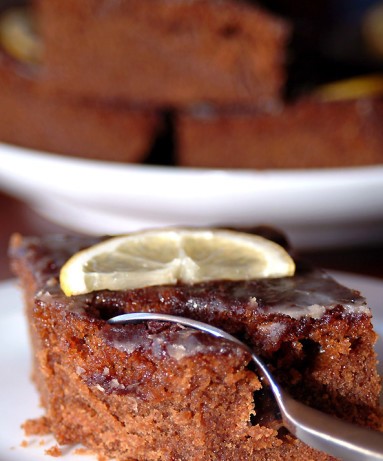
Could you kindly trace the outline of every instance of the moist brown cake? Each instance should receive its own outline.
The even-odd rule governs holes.
[[[20,65],[4,54],[0,54],[0,101],[1,105],[0,118],[0,141],[39,150],[87,158],[102,159],[124,162],[141,162],[146,158],[162,127],[162,117],[156,110],[134,107],[128,104],[119,104],[97,100],[74,99],[56,96],[48,96],[44,91],[44,78],[33,69]]]
[[[126,0],[117,2],[109,0],[65,0],[39,0],[36,5],[44,51],[43,67],[46,80],[46,87],[66,93],[97,98],[101,95],[107,98],[148,103],[158,106],[175,106],[202,101],[211,101],[219,104],[238,103],[250,101],[257,105],[268,105],[279,101],[285,80],[285,49],[288,36],[288,27],[284,21],[267,12],[255,3],[239,0],[204,0],[158,1]]]
[[[295,277],[232,282],[219,281],[192,285],[160,286],[121,292],[104,291],[72,297],[64,296],[58,283],[58,274],[61,266],[73,253],[96,242],[94,238],[51,236],[40,238],[14,235],[10,251],[13,269],[19,277],[25,298],[34,354],[34,376],[46,414],[46,422],[60,444],[81,443],[99,453],[125,461],[136,460],[305,460],[331,461],[335,458],[311,449],[291,436],[283,427],[268,389],[263,387],[251,365],[247,353],[231,344],[194,330],[159,322],[150,322],[127,326],[111,326],[106,322],[111,316],[132,311],[155,311],[189,316],[216,325],[245,340],[267,361],[282,384],[297,398],[322,410],[358,424],[376,429],[382,428],[379,404],[380,381],[376,369],[376,358],[373,347],[376,337],[371,324],[371,313],[359,292],[341,286],[324,273],[299,265]]]
[[[323,101],[307,97],[272,113],[243,109],[228,111],[222,111],[206,108],[199,111],[190,111],[179,114],[176,125],[177,163],[184,166],[219,168],[315,168],[372,165],[383,163],[383,131],[380,126],[383,115],[383,99],[366,97],[366,98],[337,101]]]
[[[178,166],[223,168],[305,168],[374,165],[382,163],[382,100],[370,97],[351,101],[325,102],[307,98],[313,86],[332,80],[318,63],[318,48],[329,20],[328,3],[311,6],[302,1],[268,0],[261,4],[251,0],[180,0],[176,1],[108,0],[30,0],[8,0],[0,6],[1,10],[27,3],[30,18],[35,18],[37,34],[33,35],[38,52],[32,61],[14,55],[0,39],[0,102],[3,108],[0,118],[0,141],[45,151],[106,160],[163,164]]]

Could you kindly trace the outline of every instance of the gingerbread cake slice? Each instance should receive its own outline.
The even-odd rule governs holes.
[[[137,106],[127,103],[123,104],[105,100],[101,98],[94,100],[47,95],[43,88],[45,84],[43,76],[35,72],[29,67],[16,62],[0,50],[0,86],[1,90],[0,133],[0,141],[38,150],[77,157],[124,162],[144,162],[163,129],[163,116],[156,110]]]
[[[159,322],[112,326],[106,321],[117,314],[140,311],[169,313],[191,317],[220,327],[251,345],[267,362],[283,386],[294,396],[307,404],[338,417],[375,430],[381,430],[382,420],[379,405],[380,383],[373,346],[376,339],[367,302],[359,292],[342,286],[323,271],[312,269],[298,262],[295,276],[233,281],[214,281],[191,284],[182,283],[119,291],[102,290],[75,296],[65,296],[59,285],[59,269],[75,253],[96,243],[99,239],[62,236],[26,237],[15,235],[11,241],[10,252],[12,267],[19,279],[24,294],[34,356],[34,377],[46,414],[46,422],[60,444],[82,443],[99,454],[125,461],[136,460],[305,460],[331,461],[332,457],[312,449],[291,436],[283,426],[271,395],[259,379],[246,352],[225,341],[191,329]]]
[[[176,117],[177,164],[188,167],[276,169],[307,168],[353,167],[380,164],[383,160],[383,135],[380,124],[383,112],[383,101],[381,97],[367,95],[366,97],[328,101],[312,96],[307,96],[270,112],[261,111],[254,107],[244,107],[226,111],[210,106],[206,106],[186,111],[180,111]]]
[[[105,98],[151,104],[162,107],[177,106],[198,101],[213,101],[219,104],[234,104],[250,100],[261,106],[273,104],[281,100],[285,78],[286,47],[289,37],[289,27],[287,22],[254,2],[231,0],[190,0],[144,2],[140,0],[108,1],[91,0],[75,1],[40,0],[32,2],[39,26],[40,34],[44,49],[44,71],[47,89],[73,95],[98,98],[101,93]]]

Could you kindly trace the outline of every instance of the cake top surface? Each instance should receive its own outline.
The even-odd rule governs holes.
[[[58,275],[61,267],[68,258],[76,252],[98,242],[97,238],[54,235],[41,238],[31,237],[15,237],[10,256],[23,259],[28,265],[33,267],[40,297],[51,298],[58,303],[66,303],[69,310],[81,312],[82,306],[91,304],[98,305],[102,304],[120,306],[124,304],[137,305],[141,297],[150,305],[167,306],[175,309],[182,301],[189,311],[205,309],[208,305],[209,311],[234,314],[238,312],[258,313],[260,315],[282,315],[297,319],[307,316],[316,319],[322,317],[327,311],[341,305],[349,314],[369,313],[365,300],[357,291],[344,287],[323,271],[311,269],[298,264],[296,273],[293,277],[267,278],[245,281],[213,281],[191,285],[185,284],[157,286],[119,292],[104,291],[67,298],[61,291],[58,281]]]
[[[12,238],[10,253],[13,264],[20,263],[32,273],[35,280],[36,291],[35,302],[50,309],[59,309],[65,315],[85,317],[102,324],[111,317],[130,312],[157,312],[185,316],[212,324],[255,345],[262,344],[262,349],[271,351],[277,349],[283,341],[290,341],[294,338],[302,338],[314,329],[342,318],[347,318],[349,322],[353,322],[360,316],[372,316],[365,300],[359,292],[341,285],[323,271],[312,269],[298,262],[295,276],[276,278],[265,278],[243,281],[224,281],[220,280],[194,284],[163,285],[123,291],[113,291],[105,290],[69,297],[64,295],[59,284],[59,270],[71,255],[82,249],[99,242],[99,238],[54,235],[42,237],[22,237],[17,235]],[[189,339],[181,334],[179,338],[183,348]]]

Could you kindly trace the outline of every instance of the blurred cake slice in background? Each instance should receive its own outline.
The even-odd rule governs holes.
[[[322,168],[382,164],[382,134],[380,129],[382,84],[379,92],[357,93],[341,100],[313,97],[318,87],[372,71],[371,67],[335,61],[329,50],[328,37],[337,25],[332,16],[337,8],[331,1],[311,6],[302,1],[188,0],[173,1],[111,0],[32,0],[28,2],[10,1],[3,4],[0,20],[0,101],[2,108],[0,119],[0,141],[38,150],[127,163],[145,163],[193,167],[262,169],[285,168]]]
[[[179,114],[176,125],[177,162],[181,165],[215,168],[246,168],[263,169],[274,168],[278,169],[293,168],[321,168],[368,165],[383,163],[383,132],[381,128],[383,113],[383,99],[369,96],[355,99],[326,101],[311,97],[302,98],[273,112],[264,112],[249,108],[244,108],[228,111],[220,111],[210,107],[204,107]]]

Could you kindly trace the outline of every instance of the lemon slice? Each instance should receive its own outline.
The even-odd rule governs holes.
[[[325,101],[338,101],[369,97],[379,96],[383,95],[383,75],[378,74],[360,77],[357,77],[326,84],[321,86],[315,91],[314,95]]]
[[[370,54],[374,57],[380,60],[383,56],[383,6],[382,2],[378,2],[370,7],[364,17],[362,21],[362,26],[361,28],[362,36]]]
[[[33,15],[26,7],[9,9],[0,16],[0,45],[9,55],[16,59],[24,62],[37,63],[41,62],[42,46],[36,30],[37,28]]]
[[[111,238],[77,253],[68,260],[62,268],[60,275],[61,288],[67,296],[82,294],[99,290],[125,290],[157,285],[174,284],[181,282],[190,284],[214,280],[245,280],[258,278],[292,276],[296,268],[294,262],[284,248],[271,241],[259,236],[239,232],[220,230],[176,229],[147,231]]]

